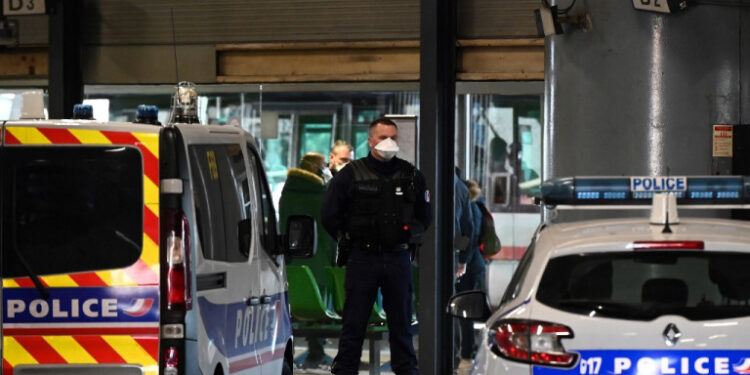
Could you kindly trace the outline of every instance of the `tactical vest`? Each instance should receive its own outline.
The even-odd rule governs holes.
[[[414,182],[415,168],[407,162],[402,162],[398,170],[390,176],[382,175],[370,169],[363,158],[350,162],[354,172],[354,183],[352,187],[352,199],[347,226],[348,233],[353,243],[363,243],[388,247],[408,243],[410,238],[409,227],[417,224],[414,212],[414,205],[416,197]]]

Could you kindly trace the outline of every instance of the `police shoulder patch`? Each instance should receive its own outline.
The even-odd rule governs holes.
[[[424,195],[425,202],[430,202],[430,191],[427,189],[426,188]]]

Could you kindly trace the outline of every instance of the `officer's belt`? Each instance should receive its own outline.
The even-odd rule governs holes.
[[[385,246],[381,244],[356,241],[352,243],[352,249],[361,249],[366,251],[381,252],[392,252],[405,251],[410,249],[408,243],[403,243],[390,246]]]

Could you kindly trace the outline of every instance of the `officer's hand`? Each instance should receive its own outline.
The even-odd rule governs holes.
[[[456,272],[456,278],[459,278],[465,274],[466,270],[466,264],[459,263],[458,266],[458,268]]]

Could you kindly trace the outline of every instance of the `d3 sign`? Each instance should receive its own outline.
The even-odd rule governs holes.
[[[46,12],[46,5],[45,0],[3,0],[3,15],[8,16],[22,15],[45,14]]]

